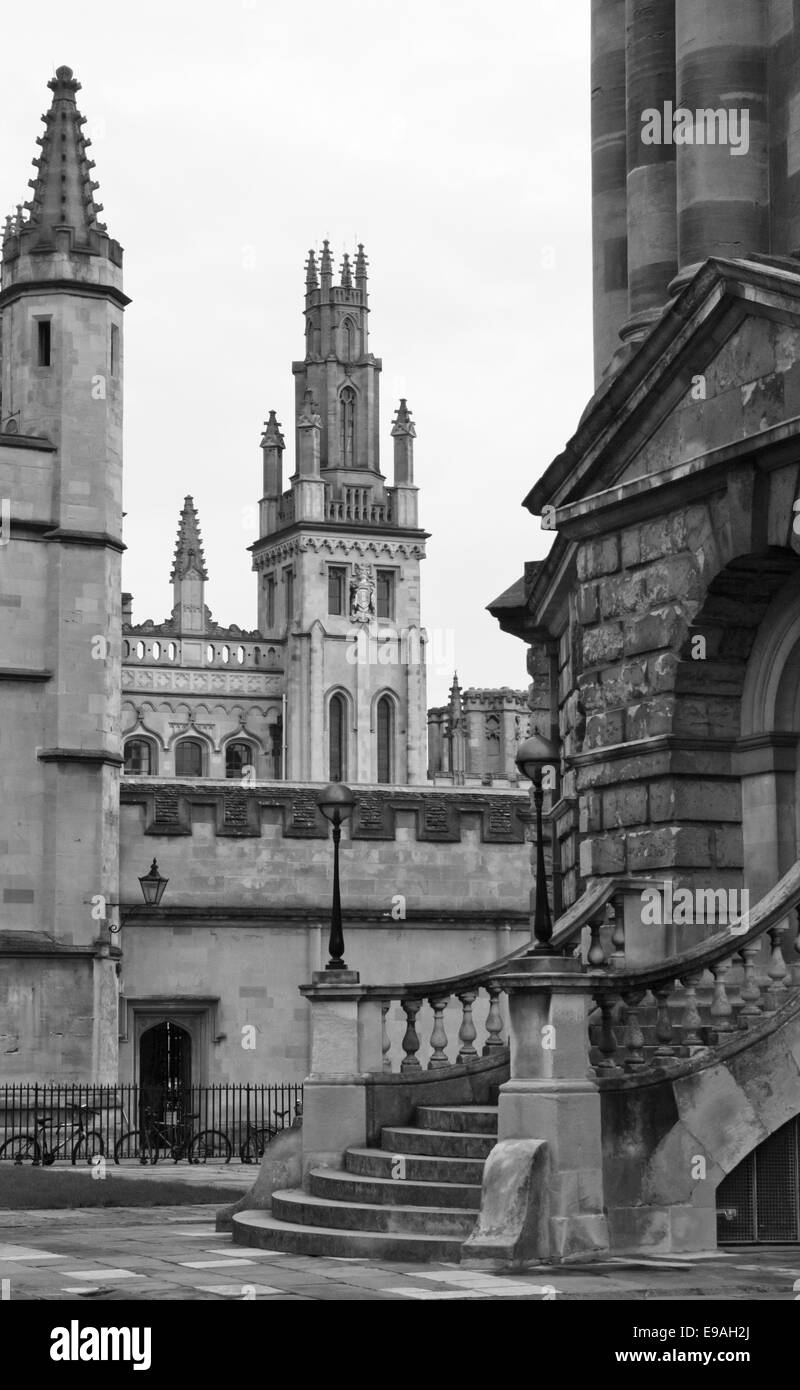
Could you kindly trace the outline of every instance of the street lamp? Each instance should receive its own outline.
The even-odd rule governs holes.
[[[138,878],[141,886],[145,907],[152,908],[157,907],[160,903],[169,880],[160,875],[155,857],[148,873]],[[123,924],[135,909],[133,905],[127,903],[125,915],[120,910],[120,919],[117,925],[109,924],[109,931],[113,934],[119,933]],[[110,903],[110,906],[124,907],[121,903]]]
[[[352,813],[356,799],[350,788],[341,783],[330,783],[318,796],[318,805],[323,815],[332,823],[334,852],[333,894],[329,946],[330,958],[325,968],[329,971],[348,970],[343,958],[344,950],[339,882],[339,845],[341,837],[341,825]]]
[[[542,775],[546,766],[558,766],[559,750],[553,742],[535,731],[518,748],[515,759],[517,765],[523,775],[530,779],[533,786],[537,836],[536,889],[534,920],[534,936],[537,943],[527,955],[549,955],[552,935],[552,924],[547,892],[542,821],[543,792]]]

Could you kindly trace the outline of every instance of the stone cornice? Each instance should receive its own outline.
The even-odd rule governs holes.
[[[53,674],[51,670],[7,667],[0,667],[0,681],[45,682],[51,680]]]
[[[23,280],[9,285],[0,292],[0,310],[21,297],[30,294],[68,294],[78,297],[100,298],[109,299],[123,309],[132,301],[119,289],[110,285],[96,284],[81,280],[59,279],[42,279],[40,280]]]
[[[78,748],[72,749],[62,748],[41,749],[37,753],[37,758],[43,762],[50,762],[104,764],[115,766],[123,766],[123,756],[101,749],[88,749]]]

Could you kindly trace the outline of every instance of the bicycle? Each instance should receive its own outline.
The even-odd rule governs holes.
[[[275,1112],[275,1123],[263,1128],[256,1129],[248,1120],[246,1136],[240,1147],[239,1154],[242,1163],[247,1164],[260,1161],[263,1157],[265,1150],[274,1137],[286,1127],[286,1117],[291,1114],[291,1106],[283,1110]]]
[[[232,1154],[232,1145],[226,1134],[220,1131],[206,1129],[191,1134],[187,1132],[191,1121],[199,1118],[199,1112],[188,1113],[170,1126],[159,1120],[151,1109],[145,1107],[143,1121],[139,1127],[124,1132],[114,1144],[114,1163],[119,1164],[122,1158],[136,1158],[142,1166],[149,1163],[155,1166],[160,1156],[171,1157],[175,1164],[185,1155],[190,1165],[223,1159],[228,1164]]]
[[[102,1134],[98,1131],[88,1129],[84,1118],[88,1116],[95,1116],[100,1112],[89,1106],[68,1107],[78,1112],[77,1123],[71,1122],[68,1133],[54,1143],[48,1143],[47,1133],[48,1128],[57,1130],[68,1127],[60,1125],[53,1126],[45,1116],[34,1115],[34,1133],[27,1132],[13,1136],[0,1147],[0,1160],[13,1160],[16,1166],[30,1160],[34,1166],[51,1166],[62,1151],[66,1157],[66,1151],[77,1131],[78,1137],[71,1150],[71,1160],[73,1167],[79,1159],[91,1164],[95,1158],[104,1156],[105,1146]]]

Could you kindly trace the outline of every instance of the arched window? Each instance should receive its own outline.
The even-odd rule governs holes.
[[[249,743],[242,741],[236,741],[226,745],[226,778],[241,778],[243,769],[255,766],[255,755],[253,747]]]
[[[340,392],[340,452],[341,466],[351,468],[355,466],[355,406],[356,398],[354,388],[347,386]]]
[[[152,775],[155,771],[155,759],[153,745],[146,739],[137,738],[127,740],[124,747],[124,772],[129,775]]]
[[[283,760],[282,756],[283,738],[283,727],[282,716],[279,716],[275,724],[270,726],[272,775],[276,779],[281,779]]]
[[[203,773],[203,745],[199,740],[187,738],[180,741],[177,746],[175,756],[175,766],[176,776],[183,777],[201,777]]]
[[[393,703],[389,696],[384,695],[378,700],[376,715],[377,737],[377,782],[386,784],[392,782],[393,768],[394,721],[394,708]]]
[[[342,342],[343,360],[348,363],[354,361],[356,357],[356,346],[357,342],[355,326],[351,318],[346,317],[342,325]]]
[[[347,774],[347,706],[343,695],[336,694],[330,699],[329,710],[329,777],[332,782],[340,782],[346,780]]]

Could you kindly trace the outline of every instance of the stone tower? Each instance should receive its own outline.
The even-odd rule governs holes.
[[[263,479],[259,537],[253,548],[253,565],[259,576],[258,630],[285,646],[287,778],[298,780],[406,784],[426,781],[425,635],[420,626],[420,567],[427,537],[418,522],[418,496],[413,469],[414,425],[405,400],[400,402],[393,425],[394,460],[393,485],[388,487],[380,468],[379,413],[380,360],[368,349],[367,259],[360,244],[353,264],[345,253],[337,285],[327,240],[318,259],[312,250],[306,264],[305,358],[295,363],[295,467],[288,492],[283,490],[284,436],[272,411],[262,439]]]
[[[121,505],[122,469],[122,318],[128,300],[122,291],[122,249],[102,225],[76,93],[81,89],[70,68],[61,66],[49,84],[53,97],[44,122],[31,199],[6,224],[2,250],[2,400],[0,404],[0,494],[3,500],[3,547],[0,551],[0,727],[3,731],[3,796],[0,808],[0,836],[4,849],[0,956],[15,957],[13,995],[0,997],[5,1074],[113,1079],[116,1074],[117,1022],[116,976],[104,917],[118,898]]]

